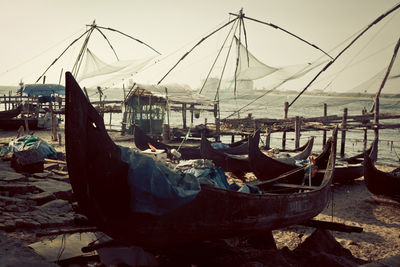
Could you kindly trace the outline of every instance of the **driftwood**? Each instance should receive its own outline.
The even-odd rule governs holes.
[[[80,228],[67,229],[63,229],[53,230],[45,232],[40,232],[36,233],[36,237],[50,236],[57,235],[68,234],[79,233],[90,232],[94,232],[98,231],[98,228],[96,227],[78,227]]]
[[[346,232],[348,233],[353,232],[360,233],[364,230],[363,229],[362,227],[358,227],[346,225],[341,223],[316,220],[309,220],[300,224],[300,225],[322,229],[335,231]]]

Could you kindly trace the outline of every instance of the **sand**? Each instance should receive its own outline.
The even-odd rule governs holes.
[[[347,225],[362,227],[363,233],[346,233],[331,231],[336,240],[344,247],[350,250],[355,257],[368,261],[373,261],[393,256],[400,254],[400,203],[377,200],[369,193],[362,178],[356,180],[354,184],[350,185],[337,185],[333,186],[332,197],[330,203],[323,212],[316,217],[316,219],[343,223]],[[305,238],[311,234],[314,229],[302,226],[293,226],[289,228],[273,231],[273,234],[278,248],[282,248],[286,246],[293,251]],[[61,138],[61,144],[57,141],[51,141],[51,137],[49,131],[34,131],[34,135],[39,137],[54,146],[58,152],[65,152],[65,142],[64,133],[60,130]],[[12,131],[0,131],[0,142],[4,144],[15,138],[17,133]],[[134,147],[133,141],[118,141],[115,143],[125,146]],[[378,166],[381,170],[388,171],[395,168],[392,166]],[[112,133],[111,137],[118,137],[118,133]]]

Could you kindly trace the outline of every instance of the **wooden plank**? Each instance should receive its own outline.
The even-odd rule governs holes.
[[[363,231],[362,227],[351,226],[340,223],[316,220],[311,219],[300,224],[305,226],[328,230],[344,232],[350,233],[353,232],[361,233]]]
[[[273,184],[273,186],[278,187],[282,187],[292,189],[298,189],[311,190],[315,190],[321,188],[317,186],[298,185],[294,184],[279,183],[275,183],[277,184]]]

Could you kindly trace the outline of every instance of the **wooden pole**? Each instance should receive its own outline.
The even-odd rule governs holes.
[[[125,109],[123,113],[122,127],[121,131],[121,135],[125,135],[126,128],[127,122],[128,124],[127,119],[127,113]]]
[[[191,120],[191,127],[193,127],[194,119],[194,104],[191,104],[190,106]]]
[[[150,95],[149,97],[149,112],[148,110],[149,114],[149,133],[152,134],[152,99]]]
[[[182,105],[182,113],[183,125],[183,129],[186,129],[187,128],[186,121],[186,105],[184,102]]]
[[[379,136],[379,97],[381,92],[385,85],[387,79],[389,75],[396,58],[398,51],[400,47],[400,38],[399,38],[395,47],[394,50],[392,57],[386,72],[379,89],[376,95],[374,103],[375,106],[374,111],[374,129],[375,139],[378,140]]]
[[[165,87],[166,101],[167,116],[168,132],[170,129],[170,108],[168,98],[168,92],[167,87]],[[169,131],[168,133],[168,138],[169,136]]]
[[[216,133],[215,140],[217,143],[220,139],[220,122],[218,116],[218,106],[219,104],[217,103],[215,104],[214,105],[214,114],[216,129]]]
[[[298,148],[300,143],[301,129],[301,120],[299,116],[296,116],[295,121],[295,148]]]
[[[348,109],[346,108],[344,108],[343,116],[342,120],[341,129],[341,144],[340,157],[343,158],[345,153],[345,147],[346,131],[347,117],[348,113]]]
[[[284,119],[287,119],[288,115],[288,104],[289,104],[288,102],[284,102]],[[282,149],[285,150],[286,144],[286,131],[283,131],[282,140]]]
[[[363,131],[364,131],[363,147],[363,150],[364,152],[367,148],[367,141],[368,143],[367,136],[367,127],[364,127]],[[365,106],[362,111],[362,115],[365,115],[366,113],[366,111]],[[368,120],[366,121],[364,118],[363,123],[364,124],[366,124]]]
[[[84,92],[88,101],[90,102],[89,96],[87,92],[86,87],[83,87]]]
[[[57,141],[57,134],[56,123],[56,119],[57,119],[53,111],[53,106],[51,100],[49,104],[49,105],[51,113],[51,140],[53,141]]]
[[[11,91],[9,91],[9,109],[10,109],[14,108],[14,104],[15,103],[11,103]],[[10,105],[12,104],[12,106]]]
[[[375,105],[374,112],[374,139],[378,139],[379,137],[379,97],[378,95],[375,99],[374,104]]]
[[[5,93],[4,95],[4,100],[5,110],[7,110],[7,98]]]
[[[170,138],[169,135],[169,125],[167,124],[163,124],[163,128],[162,137],[164,143],[168,143]]]
[[[270,128],[266,128],[266,134],[265,147],[266,149],[270,149],[270,138],[271,132]]]
[[[102,94],[101,87],[98,86],[97,89],[99,94],[100,108],[101,112],[100,110],[100,114],[103,118],[104,116],[103,109],[102,98],[103,92]]]
[[[324,148],[326,143],[327,133],[327,131],[325,130],[323,130],[323,134],[322,147]],[[325,102],[323,105],[324,110],[323,111],[323,116],[326,117],[327,115],[327,105]]]

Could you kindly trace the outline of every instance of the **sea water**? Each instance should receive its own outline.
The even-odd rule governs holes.
[[[295,95],[287,95],[282,93],[276,94],[267,94],[261,97],[265,93],[261,92],[256,92],[252,95],[235,97],[231,96],[221,98],[220,111],[220,117],[223,119],[229,116],[234,112],[241,108],[240,112],[233,115],[229,118],[246,118],[250,112],[253,118],[263,118],[278,119],[283,118],[284,112],[284,102],[291,102],[295,97]],[[344,108],[348,108],[348,116],[355,115],[361,115],[364,108],[369,112],[373,104],[373,97],[350,97],[315,95],[303,95],[289,108],[288,117],[300,116],[306,118],[323,116],[323,107],[325,102],[327,105],[327,115],[336,115],[340,117],[343,115]],[[378,162],[396,165],[399,165],[400,159],[400,129],[381,129],[379,132],[379,158]],[[346,134],[346,139],[345,156],[348,157],[359,153],[363,151],[364,130],[348,130]],[[380,97],[380,113],[391,113],[400,114],[400,98]],[[300,145],[304,144],[307,140],[309,136],[315,136],[313,152],[317,153],[322,150],[322,131],[301,131]],[[104,119],[108,129],[121,130],[122,113],[112,113],[110,126],[110,114],[105,114]],[[123,100],[124,94],[122,89],[111,88],[103,90],[103,100]],[[193,126],[204,124],[205,118],[209,123],[214,123],[214,116],[212,112],[201,112],[199,118],[194,118]],[[278,148],[282,147],[282,133],[271,133],[270,146]],[[180,112],[171,112],[170,117],[170,125],[175,126],[182,125],[182,116]],[[294,133],[290,131],[287,135],[286,148],[294,148]],[[97,90],[89,88],[88,93],[91,101],[99,101],[99,96]],[[368,130],[368,138],[367,148],[371,145],[374,135],[372,130]],[[379,121],[382,123],[399,123],[399,119],[389,119]],[[338,154],[340,151],[341,134],[339,130],[338,137]],[[221,139],[224,142],[230,143],[230,137],[226,136]],[[260,98],[249,106],[243,107],[258,97]],[[190,115],[188,113],[187,122],[190,127]],[[0,95],[7,94],[8,96],[8,92],[0,92]],[[327,137],[332,133],[329,130]],[[265,140],[261,138],[261,143]]]

